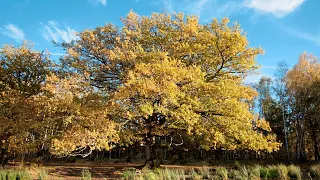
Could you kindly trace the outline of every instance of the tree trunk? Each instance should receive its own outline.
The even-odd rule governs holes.
[[[146,160],[144,166],[145,167],[149,169],[157,168],[160,167],[159,161],[157,157],[156,150],[154,144],[150,141],[146,141],[145,148],[145,156]]]
[[[298,160],[303,161],[307,160],[306,159],[306,154],[305,149],[306,151],[305,140],[305,136],[304,138],[305,134],[303,130],[302,129],[302,133],[300,141],[300,159]]]
[[[159,161],[156,155],[156,153],[154,147],[153,147],[149,145],[145,145],[145,156],[146,160],[144,166],[145,168],[152,169],[160,167]]]
[[[167,148],[165,148],[164,151],[164,160],[167,160]],[[165,144],[167,144],[166,135],[165,137]]]
[[[296,160],[299,161],[303,159],[303,155],[304,141],[303,143],[304,139],[304,133],[303,126],[304,120],[302,119],[297,119],[297,135],[296,152]]]
[[[150,158],[150,146],[146,144],[145,147],[145,158],[147,162]]]
[[[319,160],[319,148],[317,136],[315,127],[312,127],[312,136],[314,144],[314,154],[315,160]]]
[[[155,148],[154,147],[157,140],[153,134],[152,134],[154,127],[155,126],[151,125],[153,122],[157,122],[158,118],[157,114],[154,114],[146,119],[145,119],[147,123],[149,123],[147,127],[147,132],[144,140],[145,142],[145,159],[146,159],[144,167],[149,168],[147,169],[152,169],[156,167],[156,168],[160,166],[158,162],[158,160],[156,160]]]
[[[131,162],[131,152],[130,148],[131,150],[130,146],[130,144],[127,149],[127,160],[125,161],[130,162]]]
[[[286,160],[289,161],[290,161],[289,153],[288,142],[288,137],[287,133],[286,120],[284,111],[284,107],[282,105],[282,115],[283,119],[284,135],[284,144],[285,148]]]

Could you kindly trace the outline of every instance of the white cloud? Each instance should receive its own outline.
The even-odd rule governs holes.
[[[105,6],[107,4],[107,0],[98,0],[98,3],[100,3]]]
[[[48,41],[52,41],[52,40],[56,42],[62,41],[67,42],[67,43],[77,39],[77,32],[73,29],[67,26],[61,27],[59,23],[55,21],[47,21],[49,22],[45,25],[43,25],[43,30],[42,34],[44,38]]]
[[[104,6],[108,5],[107,4],[107,0],[89,0],[91,3],[96,4],[96,5],[100,3]]]
[[[25,40],[25,35],[23,30],[17,26],[13,24],[8,24],[3,27],[5,28],[0,28],[0,33],[4,35],[8,36],[12,38],[18,42]]]
[[[306,1],[307,0],[245,0],[244,2],[244,6],[251,8],[263,13],[269,13],[273,14],[278,17],[283,17],[291,13],[292,12]]]

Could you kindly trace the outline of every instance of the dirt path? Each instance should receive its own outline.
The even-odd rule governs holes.
[[[47,163],[43,165],[49,170],[49,179],[65,179],[63,180],[80,179],[82,176],[82,171],[84,170],[88,170],[91,174],[92,178],[97,179],[120,179],[121,177],[121,173],[124,169],[128,168],[137,167],[141,165],[141,164],[119,163]]]

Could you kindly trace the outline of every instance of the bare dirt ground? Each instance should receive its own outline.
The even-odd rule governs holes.
[[[82,171],[85,169],[90,171],[93,179],[121,179],[122,175],[122,173],[125,169],[132,168],[139,168],[143,164],[123,163],[85,163],[81,162],[83,163],[48,163],[44,164],[44,165],[49,172],[49,179],[54,179],[73,180],[80,179],[82,176]],[[166,168],[177,168],[186,170],[190,170],[203,167],[201,165],[197,166],[193,165],[186,166],[188,165],[161,165],[161,167]],[[214,168],[213,165],[212,168]]]
[[[122,175],[123,170],[128,169],[126,168],[131,168],[140,166],[142,164],[120,163],[91,163],[82,162],[80,163],[45,163],[44,165],[49,172],[49,179],[55,179],[72,180],[81,179],[83,170],[87,170],[90,171],[92,179],[120,179]]]

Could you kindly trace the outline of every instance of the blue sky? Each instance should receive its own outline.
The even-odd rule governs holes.
[[[246,33],[251,46],[260,46],[265,50],[265,54],[257,58],[258,63],[262,65],[258,75],[251,76],[248,81],[252,82],[256,81],[262,76],[273,76],[274,71],[278,62],[284,60],[291,66],[295,64],[298,60],[299,54],[305,51],[320,56],[320,13],[319,9],[320,5],[320,0],[2,0],[0,8],[0,44],[21,44],[22,41],[29,40],[33,42],[37,50],[48,49],[52,54],[52,58],[57,59],[63,52],[60,48],[54,47],[51,41],[68,42],[77,37],[74,32],[79,32],[85,29],[90,29],[103,25],[108,22],[121,26],[120,17],[124,17],[131,9],[141,15],[149,15],[153,12],[181,12],[198,15],[201,23],[206,23],[215,18],[229,17],[233,21],[238,21]]]

